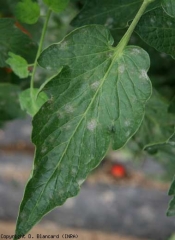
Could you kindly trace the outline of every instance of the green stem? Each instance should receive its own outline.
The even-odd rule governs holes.
[[[156,1],[154,0],[144,0],[144,1],[139,10],[137,14],[131,24],[127,31],[117,46],[115,51],[117,55],[121,53],[128,43],[134,30],[140,19],[145,11],[147,7],[151,2]]]
[[[38,57],[39,57],[42,50],[44,40],[48,24],[50,16],[51,16],[51,12],[53,12],[49,9],[47,13],[45,22],[42,30],[42,34],[40,40],[38,49],[37,53],[33,66],[34,66],[33,71],[31,76],[30,89],[30,94],[32,102],[34,103],[35,101],[33,94],[34,82],[35,72],[36,74],[37,63]]]

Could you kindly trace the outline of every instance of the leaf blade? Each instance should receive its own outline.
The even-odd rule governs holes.
[[[124,0],[120,1],[116,0],[88,0],[86,4],[84,6],[81,12],[73,19],[72,24],[74,26],[78,27],[90,24],[99,24],[104,25],[110,29],[120,28],[124,28],[128,26],[128,22],[132,20],[135,16],[141,6],[143,2],[142,0]],[[160,6],[160,0],[153,2],[153,4],[152,2],[146,11],[148,11]]]
[[[174,123],[175,119],[174,115],[169,113],[168,110],[169,105],[168,104],[164,98],[154,89],[153,91],[153,95],[152,96],[147,103],[145,111],[145,117],[141,126],[138,132],[135,137],[136,137],[136,141],[142,148],[150,153],[156,153],[157,151],[157,145],[161,145],[166,143],[172,135],[174,131]]]
[[[58,13],[64,11],[67,6],[69,2],[69,0],[43,0],[44,3],[51,9],[53,10],[51,11]]]
[[[174,31],[175,25],[175,19],[167,15],[163,9],[162,8],[158,8],[154,10],[147,13],[143,16],[139,22],[138,26],[136,27],[136,31],[139,36],[149,45],[155,48],[157,51],[164,52],[170,55],[174,58],[175,56],[175,46],[174,42],[175,38],[175,29]]]
[[[12,120],[16,118],[19,118],[24,116],[24,114],[20,108],[19,102],[18,100],[18,96],[20,92],[20,88],[17,86],[13,84],[5,83],[1,83],[0,86],[0,123],[2,123],[6,121]]]
[[[27,89],[21,92],[19,96],[20,106],[21,104],[21,109],[26,111],[29,115],[34,116],[38,111],[41,107],[48,99],[47,95],[43,92],[40,92],[38,95],[38,90],[39,89],[35,88],[32,90],[34,99],[32,101],[31,98],[31,90],[29,89]]]
[[[67,198],[77,195],[81,185],[91,170],[99,164],[111,145],[115,149],[122,147],[133,135],[139,127],[142,121],[144,113],[144,107],[151,94],[151,85],[146,73],[150,65],[149,58],[146,52],[140,48],[133,46],[126,47],[123,52],[116,56],[113,46],[113,40],[108,30],[102,26],[94,26],[92,25],[78,29],[69,34],[62,42],[53,45],[44,51],[39,59],[39,64],[43,67],[51,69],[59,69],[62,65],[64,67],[60,74],[47,84],[45,91],[49,94],[50,99],[40,110],[35,116],[33,122],[34,129],[32,136],[33,143],[37,146],[35,160],[35,164],[33,174],[26,187],[24,198],[21,204],[16,233],[17,235],[24,234],[48,212],[57,206],[63,204]],[[24,222],[23,219],[28,215],[28,220]],[[123,81],[126,86],[121,86]],[[126,72],[130,70],[130,75]]]
[[[33,2],[32,0],[23,0],[20,2],[18,2],[15,8],[15,14],[18,20],[24,23],[29,24],[33,24],[37,22],[39,18],[40,14],[40,8],[37,2]]]
[[[28,64],[26,60],[20,56],[15,54],[11,52],[9,52],[9,57],[6,61],[7,64],[10,65],[11,69],[13,70],[15,74],[21,78],[27,78],[29,74],[28,69]]]
[[[172,17],[175,17],[175,2],[170,0],[162,0],[162,6],[166,13]]]
[[[25,59],[30,63],[33,63],[34,60],[36,55],[37,49],[37,45],[25,34],[20,31],[15,25],[15,21],[14,19],[6,18],[0,18],[0,67],[8,66],[7,65],[5,61],[8,59],[8,54],[9,52],[13,52],[13,53],[21,56]]]

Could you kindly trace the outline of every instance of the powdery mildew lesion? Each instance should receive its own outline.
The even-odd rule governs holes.
[[[97,125],[97,120],[95,119],[90,120],[87,124],[87,129],[92,132],[96,129]]]

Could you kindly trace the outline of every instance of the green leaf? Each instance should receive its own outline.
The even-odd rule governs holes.
[[[11,52],[9,52],[9,57],[6,61],[6,63],[10,65],[11,69],[13,70],[15,74],[21,78],[25,78],[28,77],[29,74],[28,69],[28,64],[26,60],[20,56],[15,54]]]
[[[170,113],[174,113],[175,115],[175,95],[170,103],[168,110]]]
[[[32,92],[34,93],[31,97],[31,91],[30,89],[24,90],[24,91],[20,93],[19,97],[21,108],[26,111],[29,115],[34,116],[38,111],[41,107],[48,99],[47,95],[43,92],[42,92],[38,94],[38,89],[34,88]],[[33,95],[34,100],[32,100],[32,97]]]
[[[167,14],[171,16],[171,17],[175,17],[175,1],[173,0],[162,0],[162,6]]]
[[[37,2],[33,2],[32,0],[23,0],[17,4],[15,10],[15,14],[18,20],[24,23],[29,24],[33,24],[37,22],[40,15],[40,8]]]
[[[35,43],[25,34],[20,31],[14,24],[15,24],[15,20],[13,19],[3,18],[2,20],[0,17],[0,67],[8,66],[7,65],[5,61],[8,59],[8,52],[13,52],[13,53],[21,56],[26,59],[29,63],[33,62],[35,58],[37,50],[37,47]]]
[[[61,12],[67,7],[67,6],[69,2],[69,0],[43,0],[43,2],[54,12],[58,12],[56,13]]]
[[[128,26],[128,22],[133,19],[141,6],[143,2],[143,0],[111,0],[88,0],[87,3],[82,10],[75,18],[72,22],[71,24],[74,26],[82,26],[90,24],[100,24],[104,25],[110,29],[117,28],[124,28]],[[160,6],[160,0],[156,0],[156,1],[150,4],[147,10],[148,11],[155,8],[155,7]]]
[[[112,47],[113,39],[110,33],[105,27],[93,25],[78,29],[69,34],[63,41],[57,44],[53,44],[42,53],[39,59],[39,64],[46,69],[50,69],[57,70],[64,66],[63,71],[46,85],[45,89],[51,98],[46,102],[33,119],[33,127],[32,140],[36,147],[36,151],[33,174],[27,185],[22,203],[21,203],[16,232],[17,235],[25,234],[47,213],[57,206],[61,205],[69,198],[77,195],[79,191],[80,187],[87,176],[102,160],[111,146],[115,150],[124,146],[129,139],[133,136],[139,127],[142,121],[146,102],[149,98],[151,94],[151,85],[147,73],[150,63],[148,54],[141,48],[134,46],[129,46],[121,50]]]
[[[138,132],[135,136],[136,141],[139,145],[150,153],[156,153],[158,148],[154,146],[160,144],[165,144],[166,142],[174,132],[175,118],[173,114],[168,113],[168,104],[165,100],[165,99],[160,96],[160,94],[154,90],[151,98],[148,102],[146,106],[145,117],[141,127]]]
[[[143,40],[148,44],[153,47],[157,50],[161,52],[167,53],[173,57],[175,57],[175,19],[167,15],[163,9],[162,8],[158,8],[154,10],[147,13],[143,16],[139,22],[138,26],[136,27],[136,31]]]
[[[17,86],[12,84],[6,83],[1,83],[0,86],[0,123],[24,116],[24,114],[21,110],[19,103],[18,96],[20,92],[20,88]]]
[[[175,146],[175,139],[174,135],[175,137],[174,133],[172,138],[172,136],[167,140],[164,142],[155,144],[146,148],[149,148],[145,150],[147,150],[150,151],[148,150],[156,152],[158,151],[162,151],[167,152],[165,151],[169,150],[169,147]],[[175,155],[175,152],[174,153]]]

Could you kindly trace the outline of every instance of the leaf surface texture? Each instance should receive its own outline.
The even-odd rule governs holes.
[[[35,116],[33,122],[33,129],[32,140],[36,147],[36,152],[33,172],[32,176],[27,185],[22,203],[20,208],[20,212],[17,224],[16,235],[24,234],[30,230],[43,216],[57,206],[61,205],[69,198],[78,194],[81,185],[88,175],[102,160],[111,146],[115,150],[122,147],[135,133],[141,124],[144,114],[145,105],[151,94],[151,85],[147,73],[150,63],[148,55],[143,49],[133,46],[129,46],[123,50],[113,48],[113,39],[109,31],[103,26],[92,25],[80,28],[72,32],[61,42],[57,44],[53,44],[42,53],[39,59],[39,64],[46,69],[59,70],[63,65],[63,70],[46,85],[45,90],[50,98]]]
[[[128,22],[134,18],[137,13],[143,2],[143,0],[107,0],[109,1],[103,0],[88,0],[85,5],[81,12],[78,14],[72,22],[72,25],[80,27],[81,26],[89,24],[100,24],[104,25],[110,29],[117,28],[125,28],[128,24]],[[155,2],[151,3],[147,9],[147,11],[148,11],[157,7],[160,6],[160,2],[161,1],[157,0]]]

